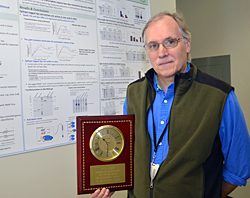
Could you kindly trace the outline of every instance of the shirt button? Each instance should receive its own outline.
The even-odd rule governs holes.
[[[167,100],[164,100],[164,103],[167,103]]]
[[[161,124],[164,124],[164,121],[161,121]]]

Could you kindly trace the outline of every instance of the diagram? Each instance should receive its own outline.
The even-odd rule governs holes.
[[[114,98],[115,96],[115,88],[111,86],[111,87],[104,88],[102,89],[103,91],[103,98]]]
[[[82,95],[78,96],[74,99],[73,100],[73,113],[86,112],[87,112],[87,97],[88,97],[87,93],[83,93]]]
[[[120,68],[120,71],[121,77],[130,77],[130,68],[128,67],[124,68]]]
[[[116,110],[115,101],[108,101],[110,102],[105,102],[104,111],[104,115],[115,115],[116,114]]]
[[[42,94],[36,94],[36,95],[33,99],[33,111],[34,117],[48,116],[52,116],[53,114],[53,99],[52,94],[54,93],[50,93],[46,96],[42,96]]]
[[[53,126],[50,126],[46,127],[38,127],[36,128],[37,136],[37,142],[38,144],[48,142],[54,141],[54,130]]]
[[[126,55],[127,61],[132,62],[146,62],[146,54],[145,52],[137,51],[129,51],[125,53],[127,54]]]
[[[103,68],[102,70],[102,74],[103,78],[114,78],[114,69],[112,68]]]
[[[11,145],[15,143],[14,133],[14,129],[7,129],[7,128],[1,131],[0,129],[0,148],[2,147]]]
[[[100,32],[101,38],[101,40],[114,41],[118,42],[122,42],[122,33],[120,29],[116,29],[108,28],[104,27]]]
[[[107,4],[103,5],[100,5],[99,7],[99,11],[100,15],[112,16],[112,7],[109,5],[105,5]]]

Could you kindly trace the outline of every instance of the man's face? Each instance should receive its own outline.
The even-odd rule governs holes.
[[[180,73],[185,73],[187,66],[187,54],[191,48],[190,42],[186,41],[186,45],[183,39],[181,39],[176,47],[167,49],[161,44],[160,45],[158,50],[154,52],[147,52],[152,66],[156,72],[158,76],[159,80],[167,81],[173,83],[175,74]],[[147,43],[154,41],[154,42],[161,43],[167,38],[181,38],[182,36],[180,32],[179,27],[177,23],[173,18],[169,16],[165,16],[164,18],[158,21],[151,24],[146,30],[145,34],[145,38]]]

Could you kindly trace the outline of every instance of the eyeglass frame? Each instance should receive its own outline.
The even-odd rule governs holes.
[[[162,46],[164,47],[167,49],[170,49],[176,47],[181,39],[184,39],[186,37],[182,36],[184,37],[176,38],[169,38],[163,39],[165,40],[161,43],[153,42],[156,43],[157,43],[158,47],[157,50],[152,51],[148,50],[146,46],[150,43],[152,42],[147,43],[143,46],[147,51],[148,52],[154,52],[158,51],[160,44],[164,45]],[[176,45],[173,47],[166,47],[165,46],[163,43],[167,40],[173,40],[177,41]]]

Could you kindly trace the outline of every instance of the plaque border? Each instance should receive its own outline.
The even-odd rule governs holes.
[[[90,193],[94,192],[97,188],[101,188],[106,187],[113,191],[122,190],[133,189],[134,185],[134,179],[133,175],[134,167],[133,169],[134,161],[133,159],[134,155],[133,148],[134,150],[134,115],[112,115],[110,116],[77,116],[77,170],[77,174],[78,194],[83,194]],[[85,130],[86,124],[91,125],[96,125],[99,127],[103,125],[113,125],[119,128],[117,125],[121,124],[125,124],[129,125],[129,135],[129,145],[125,145],[125,150],[129,150],[129,163],[124,161],[125,165],[129,165],[129,173],[124,173],[129,175],[129,181],[126,181],[123,185],[122,183],[118,184],[111,184],[91,187],[86,180],[86,169],[89,165],[85,160],[86,157],[94,158],[94,156],[86,156],[89,147],[85,146],[88,145],[90,139],[86,137],[86,133],[90,133],[87,129]],[[98,165],[102,164],[102,165],[115,163],[116,160],[109,162],[100,162],[100,164],[95,164]],[[95,131],[91,131],[91,134],[94,132]],[[123,132],[124,134],[123,130],[119,129]],[[87,140],[87,144],[86,143]]]

